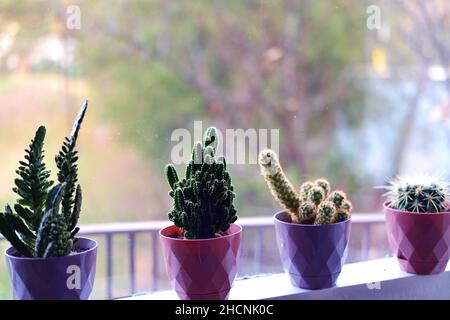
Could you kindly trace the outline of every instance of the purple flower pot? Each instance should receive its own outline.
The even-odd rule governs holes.
[[[388,201],[384,205],[384,209],[386,217],[386,224],[389,243],[394,256],[396,256],[402,270],[409,273],[426,275],[437,274],[444,272],[450,257],[450,212],[430,213],[412,213],[390,208]]]
[[[347,254],[347,246],[349,238],[351,221],[350,219],[343,222],[326,225],[295,224],[290,222],[291,221],[288,213],[284,211],[274,214],[275,228],[278,246],[284,270],[289,274],[292,285],[302,288],[309,289],[321,289],[334,286],[339,275]]]
[[[5,252],[9,274],[12,282],[13,294],[13,299],[24,300],[84,300],[88,299],[92,291],[95,276],[96,266],[97,242],[93,240],[85,238],[79,238],[75,245],[78,250],[82,249],[83,251],[62,257],[46,258],[31,258],[16,256],[14,247],[8,248]]]

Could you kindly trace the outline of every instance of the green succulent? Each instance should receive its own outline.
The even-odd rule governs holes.
[[[238,217],[234,204],[235,194],[230,174],[227,169],[225,157],[216,157],[217,139],[216,128],[212,127],[206,131],[203,143],[199,142],[193,145],[192,156],[185,170],[185,178],[180,180],[174,165],[168,164],[165,169],[165,174],[171,190],[169,194],[173,199],[173,206],[168,215],[169,220],[182,230],[186,239],[200,239],[213,238],[219,233],[227,231],[232,223],[236,221]]]
[[[70,136],[66,138],[60,151],[56,158],[56,163],[58,170],[58,184],[53,187],[54,183],[50,178],[50,170],[47,170],[44,160],[44,142],[46,134],[46,129],[43,125],[39,127],[28,149],[25,150],[25,160],[20,162],[13,190],[19,197],[13,209],[8,205],[5,206],[5,211],[0,214],[0,231],[20,255],[27,257],[48,257],[69,255],[76,240],[75,236],[79,230],[77,224],[81,210],[82,196],[82,191],[78,181],[78,169],[77,164],[78,154],[75,150],[78,134],[89,103],[85,101],[75,122]]]

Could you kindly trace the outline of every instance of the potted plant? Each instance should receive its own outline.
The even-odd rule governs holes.
[[[444,271],[450,257],[449,247],[450,243],[450,199],[449,184],[438,180],[430,176],[417,176],[413,177],[400,177],[393,179],[387,187],[387,201],[384,205],[388,238],[392,252],[396,256],[403,271],[416,274],[437,274]]]
[[[78,181],[77,168],[78,153],[75,148],[79,130],[88,106],[86,100],[75,122],[70,137],[66,138],[61,149],[56,158],[58,184],[53,187],[54,182],[50,178],[50,171],[45,167],[43,150],[46,131],[44,126],[39,127],[26,153],[24,161],[20,161],[14,191],[19,197],[14,207],[6,205],[4,213],[0,213],[0,231],[12,246],[5,251],[9,274],[11,279],[14,299],[43,299],[48,300],[71,299],[87,299],[92,291],[95,273],[97,244],[94,240],[75,237],[79,229],[77,225],[82,205],[82,192]]]
[[[309,289],[319,289],[334,286],[346,257],[350,230],[350,213],[352,206],[345,193],[339,190],[331,191],[330,183],[323,178],[313,181],[307,181],[302,184],[298,193],[294,188],[284,173],[275,152],[271,150],[263,150],[260,154],[259,161],[262,173],[274,197],[286,209],[274,215],[275,228],[278,246],[283,266],[294,286]]]
[[[180,180],[173,164],[166,165],[165,172],[171,190],[169,194],[173,199],[173,206],[167,217],[175,224],[164,228],[160,232],[167,272],[172,285],[178,296],[182,299],[226,299],[231,288],[237,272],[237,261],[239,256],[242,227],[234,223],[237,219],[236,210],[233,203],[235,198],[234,190],[224,157],[216,157],[217,139],[217,133],[215,128],[211,127],[206,131],[203,144],[199,142],[195,143],[192,153],[192,158],[187,165],[185,178]]]

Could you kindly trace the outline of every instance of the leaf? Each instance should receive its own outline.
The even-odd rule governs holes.
[[[29,230],[29,229],[25,224],[22,219],[14,215],[14,214],[9,206],[5,207],[5,212],[4,216],[6,220],[6,221],[11,228],[15,230],[24,236],[32,239],[36,237],[35,236],[33,232]]]
[[[15,179],[15,185],[20,189],[28,193],[32,192],[31,191],[30,188],[24,180],[19,179]]]
[[[19,253],[26,257],[33,257],[33,255],[32,251],[17,235],[7,222],[4,214],[0,212],[0,231],[2,234]]]
[[[17,214],[25,221],[29,224],[32,225],[33,225],[33,211],[32,213],[29,209],[25,208],[19,204],[15,204],[14,209]]]
[[[59,184],[51,189],[48,195],[46,203],[46,211],[52,210],[54,211],[58,211],[59,206],[62,200],[63,193],[65,189],[66,186],[63,182],[63,184]]]
[[[48,258],[52,248],[54,245],[54,243],[53,242],[49,242],[47,246],[42,257],[44,258]]]
[[[75,203],[72,215],[71,214],[69,228],[68,230],[74,230],[78,222],[81,210],[82,200],[82,192],[81,187],[82,186],[78,185],[76,191],[75,199]]]
[[[49,247],[46,246],[46,238],[43,231],[48,221],[53,213],[53,210],[50,210],[46,211],[40,223],[38,230],[35,245],[34,254],[37,258],[43,255],[45,250]]]
[[[77,227],[73,229],[71,233],[71,237],[74,238],[79,231],[80,229],[81,228]],[[75,244],[75,241],[74,242]]]
[[[72,211],[76,200],[74,198],[75,186],[78,180],[78,168],[76,162],[79,160],[75,148],[79,132],[88,107],[88,101],[86,100],[83,104],[77,117],[73,125],[70,137],[66,137],[59,153],[55,158],[56,163],[59,171],[57,175],[59,183],[65,183],[66,187],[64,191],[62,203],[62,211],[64,216],[69,220],[73,213]]]
[[[19,195],[20,199],[16,200],[18,204],[29,208],[32,212],[37,208],[42,206],[43,196],[47,194],[48,188],[51,182],[48,181],[49,175],[49,171],[45,168],[43,147],[46,134],[46,129],[44,126],[40,126],[37,130],[34,137],[31,141],[29,148],[25,150],[25,159],[28,161],[19,161],[19,167],[16,172],[20,178],[15,179],[15,183],[16,187],[12,190]]]

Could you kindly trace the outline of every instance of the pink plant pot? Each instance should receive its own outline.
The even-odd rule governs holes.
[[[385,203],[384,208],[386,219],[386,225],[389,243],[394,256],[396,256],[402,270],[409,273],[426,275],[442,273],[446,268],[450,255],[449,247],[450,243],[450,212],[432,213],[414,213],[393,209],[388,207],[389,203]]]
[[[182,232],[175,226],[170,226],[165,228],[160,231],[160,238],[162,243],[167,273],[173,287],[180,299],[187,300],[223,300],[227,298],[236,276],[237,272],[237,265],[240,249],[242,227],[233,223],[224,236],[218,238],[186,240],[187,239],[177,238]]]

